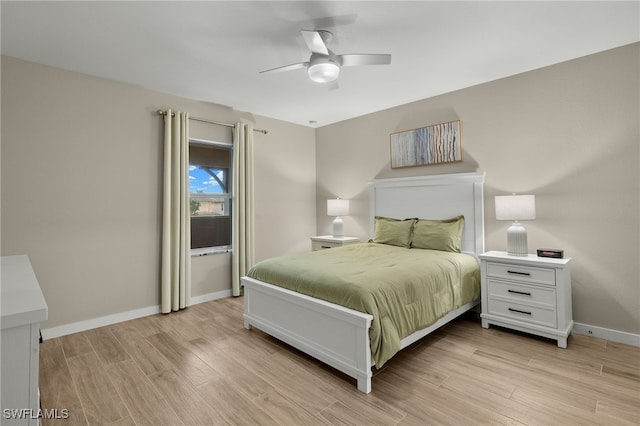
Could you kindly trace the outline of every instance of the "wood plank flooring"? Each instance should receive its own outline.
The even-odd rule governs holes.
[[[242,298],[229,298],[196,305],[172,315],[156,315],[45,341],[40,348],[40,387],[43,409],[68,410],[69,419],[43,419],[43,425],[446,425],[640,425],[640,349],[591,337],[571,335],[567,349],[556,348],[555,342],[498,328],[482,329],[476,314],[468,314],[399,353],[374,375],[371,394],[365,395],[356,390],[355,381],[255,329],[243,330]]]

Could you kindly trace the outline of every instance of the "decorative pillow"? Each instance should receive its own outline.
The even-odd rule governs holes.
[[[374,226],[374,237],[369,241],[371,242],[391,245],[409,248],[411,247],[411,237],[414,224],[417,219],[405,219],[403,220],[385,217],[376,216]]]
[[[414,224],[411,246],[413,248],[429,249],[460,253],[461,249],[461,238],[464,227],[464,216],[458,216],[450,219],[438,220],[420,219]]]

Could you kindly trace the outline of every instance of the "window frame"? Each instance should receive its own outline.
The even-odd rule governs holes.
[[[192,143],[195,145],[216,147],[226,149],[230,151],[230,162],[228,171],[227,182],[228,188],[226,193],[218,194],[225,199],[224,207],[229,213],[231,224],[231,228],[233,229],[232,219],[233,197],[233,169],[234,147],[232,143],[228,143],[209,140],[196,138],[189,138],[188,143],[190,148]],[[232,244],[227,245],[215,246],[196,248],[190,248],[190,253],[191,257],[197,257],[211,254],[230,253],[233,249]],[[210,197],[210,194],[203,194],[203,199],[206,195]],[[191,200],[191,192],[189,192],[189,197]],[[192,216],[190,216],[191,221]]]

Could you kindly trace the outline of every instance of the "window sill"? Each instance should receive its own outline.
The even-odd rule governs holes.
[[[190,250],[191,257],[198,257],[217,254],[230,253],[232,252],[232,248],[229,246],[225,246],[223,247],[212,247],[193,249]]]

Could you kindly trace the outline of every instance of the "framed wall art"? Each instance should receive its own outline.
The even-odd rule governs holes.
[[[416,129],[393,133],[390,136],[391,168],[398,168],[439,164],[453,162],[459,162],[463,160],[463,154],[461,137],[462,133],[462,122],[458,120]]]

